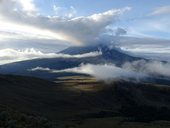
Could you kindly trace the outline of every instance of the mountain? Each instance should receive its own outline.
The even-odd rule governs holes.
[[[102,62],[107,63],[111,62],[115,64],[120,65],[123,63],[128,61],[129,62],[136,60],[138,60],[142,58],[134,57],[125,53],[119,49],[114,47],[111,47],[107,45],[100,44],[98,45],[91,46],[77,47],[70,47],[58,53],[70,54],[71,55],[81,54],[88,53],[94,51],[101,51],[102,53],[101,57],[97,59],[101,60],[98,62]]]
[[[19,125],[23,127],[30,128],[32,125],[32,128],[47,128],[47,125],[43,125],[49,120],[53,122],[56,122],[55,127],[67,128],[69,125],[73,128],[87,128],[85,127],[92,128],[97,127],[102,128],[104,124],[107,128],[111,128],[114,126],[118,128],[129,128],[133,126],[141,128],[153,128],[159,126],[164,126],[164,128],[168,128],[170,125],[170,102],[169,104],[170,96],[170,87],[165,85],[158,85],[120,81],[108,84],[101,82],[97,82],[94,78],[88,77],[76,76],[85,80],[83,81],[85,82],[75,81],[79,78],[69,77],[63,77],[57,80],[56,83],[36,78],[30,77],[17,76],[7,75],[0,75],[0,123],[1,127],[6,127],[4,123],[5,121],[9,125],[13,125],[16,127],[20,127],[14,125]],[[53,128],[52,126],[48,126],[48,127]],[[163,122],[159,121],[162,120]]]
[[[70,68],[79,66],[82,63],[101,64],[109,63],[113,63],[120,66],[122,64],[127,61],[130,62],[132,61],[142,59],[140,58],[134,57],[124,53],[118,49],[114,48],[109,48],[109,46],[103,45],[94,45],[96,46],[91,46],[75,47],[71,47],[64,50],[58,53],[71,54],[69,55],[82,54],[97,51],[101,51],[102,53],[102,55],[94,57],[80,58],[55,58],[37,59],[19,62],[8,64],[0,66],[0,70],[1,74],[11,74],[18,75],[33,76],[48,79],[54,79],[59,76],[68,75],[74,75],[71,73],[66,73],[68,74],[63,73],[57,74],[50,74],[46,72],[39,71],[33,72],[28,71],[28,69],[31,69],[37,67],[43,67],[47,68],[56,69],[56,70]]]

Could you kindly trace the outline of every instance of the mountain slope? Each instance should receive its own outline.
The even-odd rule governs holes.
[[[170,87],[168,86],[147,84],[128,82],[124,81],[107,84],[107,85],[101,82],[94,82],[96,81],[88,82],[84,81],[83,85],[80,89],[80,83],[75,82],[70,85],[64,83],[68,80],[64,82],[55,83],[40,79],[29,77],[13,76],[1,75],[0,78],[0,111],[2,105],[19,112],[22,113],[32,114],[36,116],[42,116],[54,121],[67,123],[76,124],[75,127],[81,124],[80,122],[89,120],[93,119],[98,120],[108,119],[107,121],[114,123],[120,123],[123,119],[125,123],[126,122],[144,122],[162,120],[170,120]],[[82,90],[84,87],[88,87],[92,89],[90,91],[86,89]],[[115,121],[116,117],[119,117],[119,120]],[[127,123],[126,127],[129,125]]]
[[[41,72],[39,71],[35,72],[31,72],[27,70],[30,69],[37,67],[47,67],[53,69],[57,69],[55,70],[70,68],[79,66],[82,63],[101,64],[109,63],[113,63],[120,66],[122,64],[127,61],[130,62],[135,60],[139,60],[140,58],[133,57],[122,52],[117,49],[111,49],[107,46],[103,45],[96,45],[98,46],[93,46],[75,47],[71,47],[60,52],[60,53],[71,54],[69,55],[77,54],[90,53],[88,52],[101,51],[102,53],[102,55],[94,57],[80,58],[57,58],[41,59],[37,59],[19,62],[3,65],[0,66],[0,70],[1,74],[9,74],[20,75],[33,76],[48,79],[54,79],[59,76],[68,75],[69,75],[69,73],[65,74],[50,74],[46,72]]]
[[[30,77],[10,76],[0,76],[0,104],[6,105],[21,110],[30,112],[41,113],[49,115],[52,117],[59,118],[59,113],[62,112],[72,111],[74,114],[78,113],[87,109],[92,109],[90,110],[95,111],[98,109],[109,109],[113,110],[117,107],[121,105],[139,105],[157,107],[155,108],[165,107],[169,108],[170,104],[168,101],[170,98],[170,86],[164,86],[147,84],[127,82],[116,82],[113,84],[107,85],[103,84],[105,83],[92,81],[92,82],[85,82],[83,86],[87,87],[91,86],[93,91],[82,90],[79,86],[81,84],[75,84],[78,82],[71,82],[76,85],[71,85],[63,84],[69,80],[64,80],[64,83],[55,83],[40,79]],[[65,114],[67,117],[70,113]],[[89,85],[93,84],[94,86]],[[98,86],[100,89],[98,90]]]
[[[60,52],[60,53],[71,54],[69,55],[81,54],[90,52],[95,51],[101,51],[102,53],[102,55],[100,59],[104,61],[105,63],[110,62],[114,63],[115,64],[119,65],[123,63],[128,61],[129,62],[136,60],[142,59],[140,58],[131,56],[125,53],[117,48],[111,48],[107,45],[105,45],[99,44],[101,45],[93,46],[77,47],[70,47]]]

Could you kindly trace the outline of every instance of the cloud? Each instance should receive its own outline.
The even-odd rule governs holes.
[[[99,80],[109,81],[116,80],[133,80],[137,81],[146,80],[147,78],[158,77],[163,77],[170,78],[170,63],[165,63],[158,61],[150,61],[141,60],[137,61],[131,62],[126,62],[122,67],[118,67],[113,64],[100,64],[96,65],[92,64],[82,64],[78,67],[70,68],[61,70],[57,70],[48,68],[38,67],[30,69],[27,70],[30,71],[45,71],[51,73],[58,73],[65,72],[76,73],[87,74],[93,76]]]
[[[0,1],[0,5],[1,17],[3,14],[14,15],[14,17],[18,15],[19,16],[20,14],[20,18],[22,16],[24,16],[24,14],[28,16],[36,16],[38,13],[38,9],[35,5],[33,0],[23,0],[25,1],[21,0],[2,0]]]
[[[157,76],[170,77],[170,63],[166,63],[158,61],[150,61],[148,62],[144,60],[138,60],[140,61],[135,61],[131,63],[129,62],[125,63],[123,66],[124,69],[135,71],[150,75],[151,76]]]
[[[72,18],[76,16],[77,12],[77,10],[72,6],[71,6],[68,8],[64,7],[60,7],[56,5],[53,5],[53,9],[56,15],[64,18]]]
[[[170,14],[170,6],[161,6],[163,7],[159,7],[154,10],[150,15],[159,15]]]
[[[20,26],[20,25],[3,22],[0,21],[0,33],[1,39],[8,40],[14,39],[18,39],[22,40],[25,39],[29,40],[34,39],[45,39],[43,40],[48,39],[50,42],[50,40],[54,40],[55,38],[56,42],[58,40],[64,40],[63,38],[57,35],[55,34],[57,33],[51,32],[47,30],[42,31],[41,29],[36,28],[28,26]],[[17,28],[17,31],[14,30]]]
[[[31,71],[51,71],[51,69],[49,68],[37,67],[36,68],[30,69],[28,70]]]
[[[159,60],[170,61],[170,40],[161,39],[155,38],[139,38],[124,36],[124,37],[122,36],[116,40],[118,40],[118,43],[115,44],[116,46],[126,53],[132,55],[132,56],[136,56],[144,58],[153,59]]]
[[[15,1],[19,3],[20,3],[21,7],[22,5],[22,10],[25,12],[29,15],[34,15],[37,11],[38,13],[38,10],[33,1],[34,0],[23,0],[25,1],[21,0],[13,0]],[[17,9],[14,11],[19,11]]]
[[[144,37],[157,38],[166,39],[170,39],[169,37],[170,31],[169,32],[170,22],[169,24],[170,16],[170,6],[168,5],[166,6],[164,6],[156,8],[149,12],[138,16],[133,18],[129,18],[129,19],[124,21],[123,24],[123,26],[128,26],[128,36],[139,37]]]
[[[115,33],[116,36],[125,35],[127,34],[127,31],[125,29],[121,28],[117,28],[117,29]]]
[[[94,14],[90,16],[84,16],[72,18],[70,18],[72,14],[69,16],[64,18],[60,16],[57,15],[53,16],[48,16],[48,17],[40,15],[39,12],[35,13],[32,13],[33,11],[38,10],[32,0],[27,0],[28,4],[31,7],[26,8],[26,3],[21,0],[1,0],[0,3],[0,10],[1,22],[11,24],[11,26],[15,26],[18,25],[18,27],[13,27],[13,29],[9,31],[13,31],[23,33],[27,33],[27,29],[30,32],[26,35],[29,35],[30,33],[37,35],[42,35],[41,38],[43,38],[48,31],[48,35],[53,39],[57,39],[67,41],[72,43],[76,45],[90,44],[96,41],[96,39],[100,37],[99,36],[107,31],[106,27],[112,24],[117,21],[119,16],[123,14],[125,12],[130,10],[130,7],[126,7],[121,9],[112,9],[102,13]],[[70,7],[71,11],[75,13],[75,11],[74,7]],[[37,33],[35,34],[35,32],[32,28],[37,29]],[[22,31],[21,31],[17,29],[22,27]],[[56,11],[58,10],[56,6],[55,7]],[[2,26],[4,25],[0,25],[0,27]]]
[[[0,50],[0,65],[9,63],[21,61],[34,59],[43,58],[83,58],[94,57],[102,55],[102,52],[101,51],[97,51],[81,54],[73,55],[58,53],[44,53],[40,51],[36,51],[36,50],[32,48],[32,49],[19,50],[9,49],[4,49]]]
[[[78,67],[72,68],[61,70],[57,70],[46,68],[41,67],[37,67],[32,69],[29,69],[29,71],[46,71],[52,73],[69,72],[76,73],[87,74],[95,77],[99,80],[117,80],[121,79],[125,80],[129,80],[131,79],[139,81],[140,80],[145,78],[146,76],[145,74],[136,72],[134,71],[124,69],[116,66],[112,64],[99,65],[89,64],[82,64]]]

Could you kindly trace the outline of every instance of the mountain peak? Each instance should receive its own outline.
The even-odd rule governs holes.
[[[61,53],[74,55],[77,54],[81,54],[97,51],[101,51],[102,53],[100,60],[102,57],[102,62],[109,63],[107,62],[112,63],[120,65],[123,63],[128,61],[129,62],[136,60],[141,59],[141,58],[134,57],[127,54],[122,51],[118,48],[112,45],[104,44],[99,44],[97,45],[76,47],[70,47],[60,52]]]

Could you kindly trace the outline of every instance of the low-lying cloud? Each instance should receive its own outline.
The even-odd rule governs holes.
[[[95,77],[99,80],[110,80],[117,79],[115,80],[121,79],[128,80],[130,79],[137,80],[137,81],[142,79],[146,77],[146,75],[142,73],[140,73],[130,70],[127,69],[127,70],[116,66],[112,64],[99,65],[89,64],[82,64],[78,67],[77,67],[61,70],[56,70],[48,68],[38,67],[31,69],[28,70],[31,71],[46,71],[50,73],[56,73],[67,72],[76,73],[87,74]]]
[[[123,66],[124,69],[129,70],[140,72],[147,74],[151,76],[157,76],[170,77],[170,63],[166,63],[159,61],[150,61],[148,62],[144,60],[138,60],[140,61],[135,61],[131,63],[129,62],[125,63]]]
[[[0,50],[0,65],[6,64],[9,63],[21,61],[28,60],[36,59],[41,58],[79,58],[94,57],[102,55],[102,52],[101,51],[97,51],[81,54],[72,55],[60,53],[44,53],[40,51],[38,51],[32,48],[32,49],[19,50],[11,49],[4,49]]]
[[[107,64],[103,65],[101,64],[97,65],[91,64],[81,64],[81,65],[77,67],[60,70],[57,70],[48,68],[38,67],[30,69],[28,70],[31,71],[45,71],[51,73],[59,73],[63,72],[76,73],[87,74],[95,77],[96,79],[101,80],[107,81],[110,80],[132,80],[139,81],[144,80],[148,78],[155,77],[170,77],[170,63],[165,63],[157,61],[150,61],[148,62],[144,60],[138,60],[140,61],[135,61],[131,63],[129,62],[125,63],[122,67],[118,67],[113,64]]]

